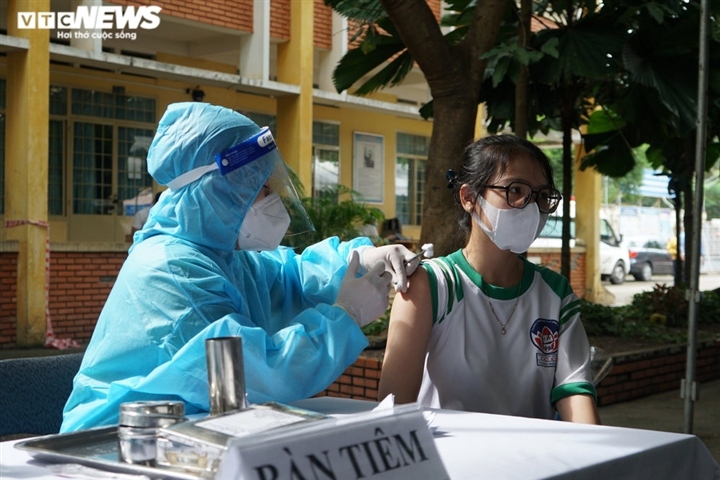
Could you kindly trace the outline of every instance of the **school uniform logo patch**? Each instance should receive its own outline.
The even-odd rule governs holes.
[[[545,367],[555,367],[557,363],[558,340],[559,332],[559,322],[555,320],[543,319],[537,319],[532,325],[530,329],[530,338],[533,345],[541,352],[536,354],[537,365]]]

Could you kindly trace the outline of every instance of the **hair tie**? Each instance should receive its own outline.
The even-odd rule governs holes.
[[[458,173],[451,169],[448,169],[445,176],[448,182],[447,184],[447,188],[457,188],[459,183],[458,178]]]

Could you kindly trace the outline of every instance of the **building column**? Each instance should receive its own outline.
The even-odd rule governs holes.
[[[90,34],[88,38],[76,38],[74,35],[70,40],[70,46],[98,54],[102,53],[102,46],[103,42],[101,37],[96,38],[92,35],[104,32],[100,29],[92,29],[90,30],[66,30],[66,32],[80,32]],[[102,6],[102,0],[72,0],[70,11],[77,11],[78,7],[82,6],[90,8],[94,6],[98,7]],[[76,63],[75,67],[80,67]]]
[[[348,23],[347,18],[342,16],[333,10],[332,12],[331,51],[320,55],[319,76],[318,83],[321,90],[332,92],[337,92],[333,83],[333,72],[342,58],[348,52],[348,39],[347,35]]]
[[[269,79],[270,37],[270,1],[255,0],[253,3],[253,32],[252,34],[241,37],[241,52],[239,62],[239,72],[242,77],[257,80],[267,81]]]
[[[584,154],[583,146],[579,145],[576,152],[576,160],[575,183],[574,187],[576,204],[575,222],[576,232],[576,238],[584,239],[586,244],[586,261],[585,300],[595,303],[610,305],[614,304],[614,295],[607,291],[601,282],[600,273],[600,255],[599,250],[600,232],[601,176],[598,172],[590,168],[582,171],[578,168],[579,160]],[[583,292],[576,292],[579,296]]]
[[[477,108],[476,116],[476,120],[474,132],[474,140],[480,139],[487,135],[487,132],[484,125],[485,115],[486,113],[484,104],[479,104]]]
[[[290,40],[278,46],[278,81],[300,86],[300,94],[280,97],[277,102],[277,143],[286,162],[297,174],[305,189],[305,193],[309,196],[312,190],[312,131],[313,109],[313,63],[314,59],[313,24],[314,1],[291,1]]]
[[[16,300],[17,310],[17,346],[24,347],[44,345],[46,326],[46,303],[45,264],[47,229],[48,176],[49,94],[49,29],[18,29],[18,12],[50,12],[50,0],[10,0],[8,7],[8,35],[29,39],[28,51],[11,52],[7,54],[8,72],[7,84],[6,161],[5,169],[6,193],[4,218],[6,222],[19,221],[21,225],[6,229],[6,239],[18,241],[18,259]]]

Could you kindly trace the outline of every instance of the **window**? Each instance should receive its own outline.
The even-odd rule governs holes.
[[[155,131],[150,126],[155,124],[155,100],[151,98],[79,89],[72,89],[71,102],[72,117],[84,119],[73,123],[73,142],[72,183],[73,187],[72,212],[78,214],[102,215],[124,213],[119,207],[123,201],[135,198],[143,191],[152,187],[152,179],[147,171],[146,156]]]
[[[147,126],[155,123],[155,99],[79,89],[72,89],[71,109],[73,118],[83,117],[82,121],[73,121],[72,143],[73,147],[72,170],[72,213],[95,215],[123,213],[118,207],[122,201],[134,198],[142,191],[152,187],[152,179],[147,171],[146,156],[155,131]],[[59,97],[56,102],[59,110],[66,110]],[[138,122],[147,124],[144,129]],[[68,96],[57,95],[64,98]]]
[[[339,158],[340,154],[339,143],[339,125],[335,124],[320,122],[313,122],[313,136],[312,195],[318,197],[322,190],[330,186],[336,186],[339,182]]]
[[[429,148],[429,137],[399,133],[397,133],[397,153],[395,173],[396,201],[396,216],[402,224],[413,225],[420,225],[422,221],[422,208],[425,194],[426,176],[426,165]]]
[[[146,160],[149,148],[155,131],[149,129],[118,127],[118,160],[117,187],[119,199],[129,199],[135,197],[152,185],[152,178],[148,172]]]
[[[73,183],[73,213],[80,214],[104,214],[113,213],[112,180],[112,165],[113,131],[112,126],[94,123],[76,122],[74,126]]]
[[[51,85],[49,93],[48,184],[48,215],[66,215],[65,206],[71,204],[71,214],[104,215],[122,213],[117,207],[124,200],[136,197],[140,191],[152,187],[152,179],[148,173],[146,163],[147,150],[154,134],[156,102],[151,98]],[[0,213],[4,212],[4,158],[5,142],[4,117],[6,82],[0,79]]]
[[[49,109],[50,119],[49,123],[48,158],[49,162],[48,169],[48,215],[65,215],[65,188],[64,176],[65,172],[64,163],[66,151],[66,130],[67,102],[68,92],[66,87],[50,85]]]
[[[67,88],[59,86],[51,86],[50,90],[49,111],[50,115],[59,115],[63,116],[67,115]]]
[[[155,99],[149,98],[80,89],[72,89],[72,114],[77,115],[151,123],[155,123]]]

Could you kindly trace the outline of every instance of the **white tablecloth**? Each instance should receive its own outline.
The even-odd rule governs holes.
[[[446,469],[453,480],[467,479],[520,480],[547,479],[621,479],[720,480],[720,468],[701,441],[695,435],[690,435],[614,427],[581,425],[562,422],[442,410],[437,410],[432,422],[436,444]],[[2,442],[0,446],[0,479],[57,478],[45,464],[35,461],[25,452],[13,448],[14,442]],[[333,415],[350,414],[368,410],[374,406],[371,402],[323,397],[292,403],[297,406]]]

